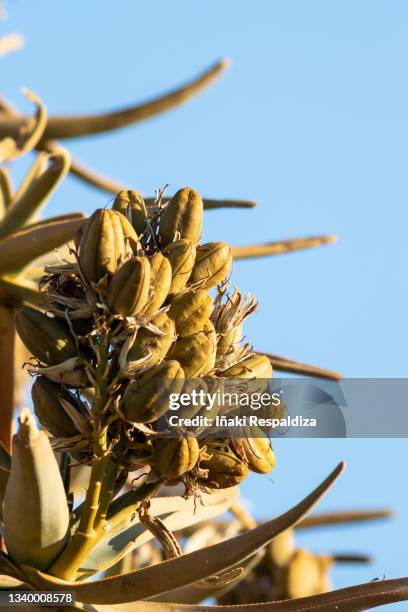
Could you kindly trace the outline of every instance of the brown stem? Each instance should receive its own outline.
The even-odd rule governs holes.
[[[0,306],[0,440],[5,446],[10,453],[11,451],[11,440],[13,432],[14,387],[14,361],[15,339],[15,323],[14,319],[15,313],[13,309],[2,306]]]

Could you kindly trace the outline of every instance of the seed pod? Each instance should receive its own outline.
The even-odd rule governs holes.
[[[117,195],[112,205],[112,209],[124,215],[131,223],[134,229],[138,235],[143,234],[147,221],[147,214],[145,202],[140,194],[132,190],[122,190]]]
[[[295,546],[294,529],[286,529],[271,541],[267,548],[267,555],[272,563],[272,564],[281,568],[287,566],[295,551]]]
[[[177,361],[165,361],[161,364],[152,368],[137,380],[131,383],[126,389],[120,409],[126,419],[134,422],[145,423],[149,423],[155,421],[163,415],[167,411],[169,402],[169,393],[179,393],[183,385],[184,373],[182,369]]]
[[[212,311],[213,305],[213,301],[206,290],[199,290],[195,291],[191,291],[175,296],[171,301],[168,313],[175,323],[178,336],[183,337],[194,334],[202,330],[204,325],[208,321]]]
[[[178,361],[184,370],[186,378],[192,378],[206,375],[211,371],[215,364],[216,352],[216,334],[213,324],[208,320],[204,325],[203,330],[192,335],[178,339],[169,353],[169,357]]]
[[[235,349],[237,349],[243,337],[243,327],[242,322],[226,334],[217,334],[217,358],[222,357],[234,352]]]
[[[63,484],[54,454],[47,436],[44,431],[39,431],[36,427],[34,419],[27,410],[24,410],[19,420],[19,430],[13,438],[12,464],[5,495],[3,512],[4,522],[4,537],[8,552],[14,562],[35,567],[43,571],[48,569],[64,547],[68,537],[70,516]]]
[[[154,460],[154,468],[160,476],[166,477],[168,480],[177,479],[184,474],[192,469],[196,465],[199,455],[199,447],[196,438],[185,437],[181,438],[162,439],[158,440],[155,451]]]
[[[297,549],[294,553],[292,558],[287,568],[285,579],[285,589],[287,598],[297,598],[306,597],[319,594],[331,589],[328,583],[327,571],[332,562],[330,557],[314,555],[303,549]]]
[[[199,288],[208,289],[214,287],[226,277],[231,269],[232,261],[231,249],[228,244],[221,242],[212,242],[197,247],[195,263],[193,270],[189,279],[189,283],[204,282]]]
[[[248,476],[249,471],[245,463],[238,458],[231,450],[210,449],[211,458],[200,463],[200,467],[209,470],[207,479],[202,481],[203,486],[210,488],[227,488],[238,485]]]
[[[78,355],[78,351],[72,336],[62,324],[55,318],[51,318],[44,313],[28,306],[24,306],[17,312],[16,319],[16,326],[18,334],[29,351],[43,363],[50,365],[56,365],[61,363]]]
[[[69,387],[80,389],[89,388],[90,382],[84,367],[78,366],[79,359],[78,357],[74,357],[54,366],[42,367],[43,366],[30,368],[29,372],[43,375],[48,379],[61,385],[63,384]]]
[[[187,283],[193,270],[196,253],[196,249],[192,242],[185,240],[180,240],[171,243],[163,250],[163,254],[167,257],[170,262],[172,270],[172,280],[169,292],[170,296],[176,294],[183,290]]]
[[[243,453],[248,466],[251,471],[262,474],[266,474],[272,471],[276,463],[276,458],[269,438],[258,429],[252,434],[258,437],[251,437],[249,440],[245,438],[237,440],[241,443],[243,449]]]
[[[135,361],[147,356],[150,352],[150,359],[143,365],[150,367],[162,363],[174,340],[175,334],[175,326],[173,321],[169,318],[165,312],[162,312],[151,320],[151,323],[161,331],[163,335],[159,335],[145,328],[140,329],[137,334],[136,339],[134,344],[127,354],[128,361]]]
[[[78,409],[75,407],[76,401],[73,396],[59,385],[48,380],[45,377],[41,376],[35,380],[31,391],[35,413],[40,422],[50,434],[56,437],[68,437],[77,435],[79,432],[74,423],[62,406],[60,400],[61,397],[72,405],[73,410]]]
[[[203,218],[203,202],[199,193],[192,188],[186,187],[176,193],[167,205],[161,217],[160,221],[159,238],[162,245],[165,246],[171,243],[175,238],[188,240],[197,245],[201,235]]]
[[[161,252],[158,252],[149,258],[150,266],[150,285],[151,299],[145,311],[146,316],[150,316],[156,312],[164,303],[168,295],[172,281],[172,268],[170,262]]]
[[[107,274],[113,274],[116,270],[121,259],[125,258],[130,252],[136,255],[139,244],[137,234],[128,220],[120,213],[106,209],[97,209],[87,221],[80,238],[79,247],[79,264],[84,277],[90,282],[96,283]]]
[[[195,378],[193,379],[186,379],[180,392],[191,397],[194,392],[201,394],[208,392],[207,381],[202,378]],[[180,405],[177,414],[180,419],[189,419],[201,412],[205,415],[212,416],[212,414],[208,415],[208,411],[198,402],[191,401],[188,405]]]
[[[107,304],[110,311],[115,314],[126,316],[135,315],[139,313],[145,305],[148,298],[150,286],[150,267],[149,260],[145,257],[138,256],[128,260],[119,267],[112,277],[107,293]]]
[[[272,378],[272,367],[269,359],[263,355],[251,354],[243,360],[220,373],[220,376],[224,378],[239,379],[246,379],[257,378],[266,380]]]

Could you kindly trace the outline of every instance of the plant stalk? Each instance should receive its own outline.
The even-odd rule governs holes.
[[[106,373],[108,361],[108,339],[105,333],[101,333],[95,348],[95,353],[97,357],[95,394],[93,411],[95,416],[94,422],[93,457],[90,480],[82,510],[78,527],[70,542],[50,569],[50,573],[65,580],[74,580],[79,567],[104,534],[107,525],[106,516],[107,510],[113,496],[114,486],[119,469],[118,465],[113,459],[108,440],[108,424],[105,423],[104,408],[108,399],[108,382],[106,378]]]

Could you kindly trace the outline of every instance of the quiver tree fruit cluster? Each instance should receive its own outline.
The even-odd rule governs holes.
[[[111,473],[107,486],[112,495],[117,480],[126,479],[127,473],[148,466],[151,470],[150,480],[170,482],[183,480],[187,494],[199,489],[231,487],[242,481],[251,469],[265,474],[273,468],[275,462],[268,438],[259,438],[256,448],[242,440],[208,440],[182,436],[157,440],[157,421],[167,413],[169,389],[181,391],[185,381],[207,376],[213,379],[271,379],[272,367],[268,358],[254,353],[248,342],[242,343],[242,325],[245,317],[256,309],[256,300],[250,296],[243,297],[236,288],[229,297],[227,280],[232,264],[231,248],[223,242],[200,244],[204,202],[193,188],[183,188],[164,206],[160,199],[148,208],[139,194],[127,191],[118,193],[111,209],[99,209],[82,225],[74,241],[73,260],[47,267],[41,285],[44,301],[43,310],[24,305],[16,314],[17,331],[33,358],[28,369],[36,378],[32,388],[34,410],[40,422],[53,438],[54,447],[75,457],[79,463],[96,465],[108,455]],[[216,289],[215,300],[210,295],[210,289]]]

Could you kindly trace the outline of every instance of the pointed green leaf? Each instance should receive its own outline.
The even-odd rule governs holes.
[[[329,513],[318,513],[307,517],[297,525],[297,529],[313,528],[314,527],[340,525],[388,518],[392,518],[394,515],[394,511],[387,509],[381,510],[361,510],[341,511]]]
[[[217,587],[217,584],[211,585],[210,579],[207,584],[203,584],[203,581],[173,590],[153,598],[152,601],[174,602],[186,604],[196,604],[206,599],[215,597],[218,598],[226,594],[244,579],[253,568],[257,565],[264,555],[262,550],[234,567],[242,570],[228,583]]]
[[[49,164],[47,168],[41,173],[37,177],[33,177],[31,183],[21,192],[16,194],[0,224],[0,239],[11,233],[24,227],[37,218],[39,214],[58,185],[67,174],[70,164],[70,157],[68,152],[63,147],[55,150],[52,154],[47,154],[46,157]]]
[[[232,255],[235,260],[282,254],[329,244],[337,241],[337,237],[332,235],[323,235],[325,236],[320,236],[305,238],[292,239],[284,241],[273,242],[264,244],[232,247]]]
[[[169,110],[182,104],[207,87],[228,67],[228,61],[222,60],[211,67],[198,77],[185,85],[162,96],[148,101],[139,105],[135,105],[116,111],[94,115],[62,116],[50,117],[44,133],[44,139],[58,139],[71,138],[114,130],[144,120]],[[9,117],[0,119],[0,137],[11,136],[13,138],[27,119]]]
[[[261,351],[255,351],[260,355],[268,357],[274,369],[278,371],[283,371],[303,375],[310,376],[332,380],[341,380],[342,375],[334,371],[303,363]]]
[[[80,227],[83,222],[80,218],[51,222],[44,222],[33,227],[30,226],[22,230],[8,236],[0,241],[0,274],[10,274],[19,272],[27,266],[31,261],[71,240]]]
[[[70,173],[76,177],[97,188],[105,192],[111,193],[115,195],[121,191],[130,188],[104,175],[95,171],[76,159],[71,159]]]
[[[35,118],[29,117],[20,118],[13,116],[8,116],[0,118],[0,148],[0,161],[8,161],[16,158],[32,150],[38,143],[43,135],[47,120],[47,112],[45,107],[39,98],[31,91],[27,89],[22,89],[23,93],[29,101],[33,103],[37,108],[37,112]],[[10,129],[3,131],[2,124],[9,125]]]
[[[24,302],[35,305],[43,306],[45,301],[45,296],[38,291],[37,284],[22,277],[12,277],[4,275],[5,276],[0,276],[0,292],[5,295],[4,300],[11,303],[20,304]]]
[[[10,179],[9,172],[7,168],[0,168],[0,220],[6,212],[12,198],[12,187]]]
[[[377,581],[333,591],[328,593],[298,599],[243,605],[217,606],[198,605],[186,606],[186,612],[208,612],[212,609],[222,612],[273,612],[359,612],[385,605],[408,600],[408,578],[391,580]],[[178,612],[185,608],[176,603],[160,603],[145,601],[136,601],[130,604],[104,605],[93,606],[89,609],[99,612]]]
[[[219,199],[203,198],[204,209],[207,210],[222,208],[252,208],[256,207],[256,202],[251,200],[247,200],[223,199]],[[145,198],[145,202],[147,206],[153,206],[155,199],[151,197]]]

